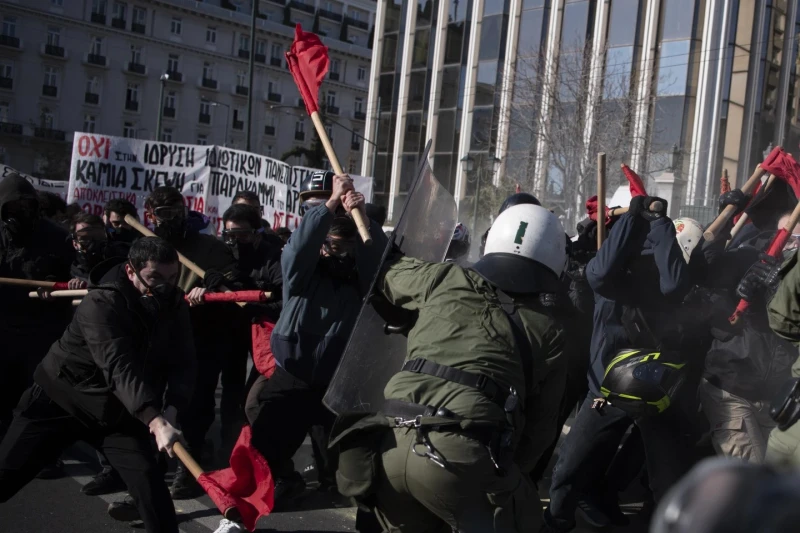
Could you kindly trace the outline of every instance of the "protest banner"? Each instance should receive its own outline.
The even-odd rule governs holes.
[[[49,180],[28,175],[13,168],[6,165],[0,165],[0,181],[8,175],[8,174],[16,172],[33,184],[34,188],[39,191],[45,191],[57,194],[66,201],[67,198],[68,182],[66,181]]]

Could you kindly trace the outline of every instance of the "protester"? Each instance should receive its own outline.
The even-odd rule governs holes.
[[[367,217],[371,220],[375,221],[381,227],[385,225],[387,217],[387,211],[385,206],[379,205],[372,203],[365,203],[365,210]]]
[[[255,208],[259,211],[260,216],[263,216],[264,212],[263,207],[257,194],[252,191],[241,191],[233,197],[232,205],[237,205],[242,204],[251,206]],[[261,217],[261,227],[265,230],[270,230],[272,225],[266,220]]]
[[[377,224],[371,222],[369,230],[374,242],[367,248],[360,243],[354,221],[346,213],[364,209],[364,196],[354,191],[351,177],[322,172],[313,174],[305,182],[301,196],[303,220],[284,249],[281,261],[284,281],[283,293],[284,307],[271,338],[271,348],[278,366],[259,393],[260,409],[253,425],[253,444],[267,459],[275,479],[275,507],[282,510],[304,491],[305,484],[301,475],[295,471],[291,460],[312,425],[319,425],[329,429],[334,417],[322,404],[321,400],[345,347],[369,284],[378,265],[386,240]],[[317,451],[319,477],[324,489],[334,484],[335,457],[319,457],[323,450]]]
[[[455,262],[461,266],[467,266],[466,259],[470,251],[471,243],[471,237],[468,228],[463,224],[459,222],[456,226],[445,256],[445,262]]]
[[[67,204],[61,196],[55,193],[47,191],[36,191],[40,206],[40,214],[42,218],[50,220],[59,225],[64,226],[68,225],[69,221],[67,217]]]
[[[76,258],[72,265],[70,273],[72,278],[69,282],[69,289],[79,289],[86,288],[91,270],[103,261],[112,257],[126,257],[130,247],[125,241],[109,241],[109,237],[105,230],[105,224],[99,216],[86,213],[81,213],[75,216],[70,224],[70,234],[76,254]]]
[[[117,198],[108,201],[104,207],[103,221],[112,240],[131,243],[140,236],[125,220],[125,216],[129,215],[138,221],[139,217],[136,207],[129,201],[121,198]]]
[[[57,457],[76,440],[86,441],[103,453],[128,487],[148,532],[178,532],[175,511],[151,446],[151,433],[159,449],[173,455],[172,446],[182,439],[176,420],[189,404],[196,367],[189,317],[182,291],[176,287],[179,275],[178,257],[174,247],[159,238],[141,238],[131,248],[127,262],[123,257],[111,260],[92,271],[92,289],[78,308],[70,325],[35,371],[35,383],[22,397],[6,437],[0,444],[0,502],[7,501],[28,483],[43,465]]]
[[[172,244],[179,252],[205,270],[206,275],[204,280],[184,265],[180,265],[178,285],[193,304],[199,302],[205,292],[215,290],[224,285],[233,285],[238,279],[239,275],[235,267],[236,261],[231,250],[217,238],[200,232],[196,226],[190,226],[190,213],[180,192],[176,188],[163,186],[155,189],[145,201],[146,216],[155,224],[154,233]],[[212,306],[193,306],[190,313],[197,355],[197,378],[190,406],[184,413],[180,422],[190,449],[194,456],[202,457],[205,441],[205,436],[215,417],[215,393],[223,363],[231,347],[224,332],[232,330],[237,315],[233,304],[216,304]],[[202,489],[191,474],[180,464],[170,490],[174,499],[194,498],[202,494]],[[228,412],[222,413],[223,425],[227,428],[233,427],[233,423],[228,424]],[[237,412],[234,420],[240,420]]]
[[[292,232],[289,228],[285,227],[281,227],[276,230],[276,234],[283,240],[284,244],[288,243],[288,241],[291,236]]]

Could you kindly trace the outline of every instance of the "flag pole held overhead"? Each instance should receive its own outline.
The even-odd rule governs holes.
[[[308,113],[311,118],[335,174],[340,175],[345,174],[335,153],[319,114],[319,90],[329,67],[328,49],[314,33],[303,31],[301,25],[297,23],[295,37],[289,51],[285,53],[289,69],[296,83]],[[368,230],[368,226],[360,210],[353,210],[351,213],[360,235],[365,244],[371,244],[372,240]]]

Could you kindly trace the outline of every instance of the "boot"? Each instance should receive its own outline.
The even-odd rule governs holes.
[[[130,494],[126,494],[125,498],[120,501],[112,502],[109,506],[107,510],[108,515],[115,520],[125,522],[130,522],[142,519],[141,518],[138,508],[133,498]]]
[[[180,500],[193,499],[202,496],[205,492],[190,472],[185,468],[183,464],[179,464],[176,470],[175,476],[169,490],[173,500]]]
[[[304,493],[306,486],[305,482],[299,472],[293,472],[290,476],[282,478],[277,478],[275,482],[274,499],[274,510],[283,510],[289,507],[296,501],[298,497]]]
[[[104,470],[99,473],[81,489],[81,493],[91,496],[103,495],[123,491],[126,487],[116,470],[110,469]]]

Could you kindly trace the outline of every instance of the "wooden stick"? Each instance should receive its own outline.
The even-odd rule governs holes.
[[[605,202],[606,180],[606,154],[601,152],[597,154],[597,248],[599,249],[604,241],[606,236],[606,226],[605,224],[606,214],[605,210],[606,206]]]
[[[12,278],[8,278],[2,277],[0,280],[0,285],[11,285],[24,287],[45,288],[50,288],[54,287],[57,282],[49,281],[32,280]]]
[[[731,241],[735,236],[747,223],[749,219],[749,215],[745,212],[743,212],[731,231],[730,235],[730,239],[727,241],[726,246],[730,244]],[[762,190],[765,194],[776,178],[775,174],[770,174]]]
[[[82,299],[76,299],[72,301],[72,306],[75,307],[79,306],[82,301]]]
[[[125,222],[145,236],[152,237],[156,237],[158,236],[129,214],[124,217]],[[187,258],[182,254],[178,252],[179,261],[203,280],[205,277],[205,271],[192,261]],[[224,292],[230,292],[232,291],[223,285],[218,288]],[[239,302],[237,305],[244,307],[244,303]]]
[[[340,175],[345,174],[340,164],[320,117],[319,113],[316,111],[311,114],[311,118],[335,174]],[[357,209],[351,211],[352,216],[364,244],[369,245],[373,242],[369,232],[369,227],[365,220],[361,211]]]
[[[173,452],[184,465],[196,480],[205,473],[201,466],[197,462],[186,449],[181,442],[175,442],[172,447]],[[223,516],[228,519],[235,522],[241,522],[241,515],[236,507],[230,507],[224,511]]]
[[[630,208],[628,207],[621,207],[613,209],[609,210],[609,216],[620,216],[628,212]],[[654,212],[663,211],[663,203],[657,200],[652,202],[648,208],[650,211]]]
[[[75,289],[73,290],[61,290],[49,291],[48,293],[50,297],[71,297],[84,296],[89,293],[87,289]],[[29,292],[29,298],[40,298],[40,294],[36,291]]]
[[[730,205],[725,208],[705,231],[703,236],[707,242],[713,242],[719,235],[722,229],[727,225],[729,221],[734,215],[736,211],[736,206]],[[758,182],[766,172],[762,169],[760,164],[758,164],[755,171],[747,181],[741,188],[742,193],[748,194],[753,190]]]

